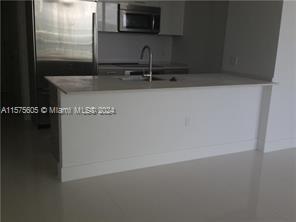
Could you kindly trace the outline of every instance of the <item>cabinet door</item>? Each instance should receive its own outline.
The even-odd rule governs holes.
[[[97,16],[98,30],[104,32],[117,32],[118,30],[118,4],[116,3],[102,2],[98,2],[97,5]]]
[[[156,7],[160,7],[161,2],[155,1],[149,1],[151,2],[146,2],[146,5],[149,6]]]
[[[183,35],[184,12],[185,8],[185,2],[181,2],[177,1],[178,2],[160,2],[161,12],[160,36],[161,35]]]
[[[134,1],[129,3],[132,3],[130,4],[137,5],[147,6],[156,7],[160,7],[160,2],[156,1]]]

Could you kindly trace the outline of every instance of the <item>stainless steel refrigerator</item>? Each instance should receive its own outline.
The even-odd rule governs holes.
[[[97,21],[96,17],[97,5],[96,1],[76,0],[34,0],[33,5],[33,12],[34,60],[34,72],[31,81],[31,99],[34,105],[40,107],[49,106],[49,85],[43,76],[62,75],[97,75],[98,53],[97,41],[98,43]],[[40,127],[49,125],[49,115],[40,114],[35,116],[34,120]]]

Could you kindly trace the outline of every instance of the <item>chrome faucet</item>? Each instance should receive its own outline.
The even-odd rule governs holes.
[[[152,82],[152,61],[153,57],[151,49],[148,45],[145,45],[142,49],[140,59],[143,59],[145,50],[147,49],[149,53],[149,73],[147,74],[142,74],[146,77],[149,77],[149,82]]]

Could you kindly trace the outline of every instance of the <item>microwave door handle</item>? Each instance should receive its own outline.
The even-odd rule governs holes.
[[[152,31],[155,31],[155,15],[153,15],[152,24]]]
[[[127,16],[128,15],[124,14],[123,13],[122,18],[123,27],[126,27],[127,25]]]
[[[97,73],[97,55],[96,57],[97,53],[96,51],[97,49],[97,37],[96,20],[96,13],[92,13],[92,58],[93,74],[96,75]]]

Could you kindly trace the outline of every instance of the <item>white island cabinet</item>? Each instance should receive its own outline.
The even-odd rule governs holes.
[[[58,91],[58,106],[62,108],[74,107],[99,107],[110,106],[116,108],[116,113],[112,115],[60,114],[59,118],[59,169],[62,181],[70,180],[165,164],[224,154],[256,149],[259,135],[265,134],[259,131],[265,127],[260,125],[260,115],[262,115],[262,106],[264,88],[269,88],[271,83],[262,81],[222,74],[201,74],[197,75],[174,75],[175,81],[168,81],[173,77],[169,75],[158,75],[162,80],[152,82],[121,80],[122,77],[94,77],[88,76],[46,77]]]

